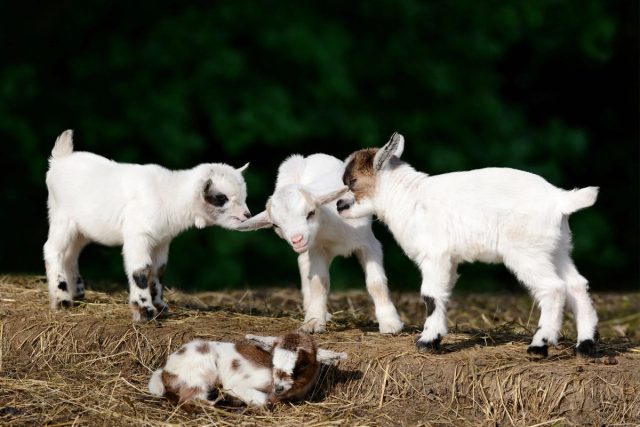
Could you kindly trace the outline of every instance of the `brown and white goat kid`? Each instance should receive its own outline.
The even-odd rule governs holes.
[[[198,400],[212,405],[222,400],[237,399],[250,406],[262,406],[269,403],[300,400],[305,397],[316,381],[322,364],[329,364],[347,357],[346,353],[340,353],[329,350],[317,348],[311,336],[300,331],[286,333],[276,337],[248,335],[245,342],[235,343],[195,340],[184,345],[178,350],[170,355],[164,367],[155,371],[149,382],[149,391],[156,396],[164,396],[181,405],[193,400]]]

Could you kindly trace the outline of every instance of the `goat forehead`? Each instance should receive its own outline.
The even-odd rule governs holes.
[[[231,174],[227,173],[222,174],[217,174],[212,177],[214,187],[217,191],[221,192],[229,197],[236,197],[241,200],[246,199],[246,185],[244,181],[239,179]]]
[[[297,360],[297,353],[289,350],[276,347],[273,353],[273,366],[278,370],[290,375],[293,373]]]
[[[343,182],[348,182],[349,179],[354,177],[354,175],[374,175],[373,162],[378,149],[374,148],[370,148],[357,151],[352,154],[348,160],[343,177]]]
[[[311,207],[306,197],[300,192],[298,188],[289,188],[289,187],[280,190],[274,194],[271,200],[271,204],[270,215],[277,221],[281,221],[289,218],[302,217],[306,217],[307,212]]]

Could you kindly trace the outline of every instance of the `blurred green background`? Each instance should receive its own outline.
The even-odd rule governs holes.
[[[489,166],[509,166],[540,174],[562,188],[600,185],[598,204],[571,217],[577,266],[598,290],[638,289],[639,258],[638,23],[638,1],[553,0],[519,1],[328,1],[316,2],[224,1],[60,1],[52,2],[3,2],[0,6],[0,163],[3,236],[0,245],[0,272],[44,273],[41,251],[47,232],[45,175],[48,157],[56,136],[67,128],[74,128],[76,149],[92,151],[121,162],[158,163],[171,168],[187,168],[202,162],[251,163],[247,176],[250,210],[259,213],[273,188],[278,164],[289,154],[324,152],[343,158],[356,148],[382,145],[393,131],[404,133],[407,143],[404,158],[417,168],[431,174]],[[298,275],[294,252],[270,230],[242,233],[213,228],[187,231],[172,243],[166,283],[185,289],[200,290],[297,284]],[[119,249],[90,246],[81,257],[81,269],[88,282],[111,280],[126,284]],[[419,289],[420,275],[381,224],[374,225],[385,246],[385,262],[392,289]],[[478,291],[520,288],[502,266],[464,266],[458,289]],[[334,287],[365,286],[355,258],[337,260],[331,270]]]

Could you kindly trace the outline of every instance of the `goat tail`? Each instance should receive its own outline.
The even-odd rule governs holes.
[[[152,375],[149,381],[148,387],[151,394],[158,396],[163,396],[165,392],[165,387],[162,378],[163,369],[157,369]]]
[[[564,191],[560,200],[560,209],[563,214],[568,215],[581,209],[592,206],[596,201],[600,187],[586,187],[581,189],[576,189],[569,191]]]
[[[69,130],[71,129],[65,131],[57,138],[51,153],[51,159],[58,159],[70,155],[73,151],[73,130]]]

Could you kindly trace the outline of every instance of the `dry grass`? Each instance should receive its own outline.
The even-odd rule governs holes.
[[[87,301],[67,312],[49,313],[43,277],[0,277],[0,425],[257,425],[299,426],[306,425],[633,425],[640,423],[640,348],[637,341],[640,295],[596,295],[596,303],[603,319],[601,331],[603,336],[602,357],[594,360],[576,359],[572,354],[571,341],[563,341],[546,360],[531,359],[526,355],[526,344],[536,320],[529,298],[518,296],[460,296],[451,303],[450,319],[458,322],[444,342],[446,352],[436,355],[417,353],[414,346],[417,328],[393,338],[377,334],[371,315],[371,304],[362,291],[332,295],[331,303],[335,316],[329,332],[317,337],[324,346],[349,353],[351,359],[325,371],[308,402],[275,407],[272,411],[202,408],[189,413],[147,393],[146,385],[151,371],[182,343],[194,338],[235,340],[250,332],[274,334],[297,327],[301,320],[299,294],[291,290],[188,294],[168,292],[173,315],[160,323],[132,325],[124,293],[87,292]],[[407,323],[418,325],[424,310],[415,295],[394,295]],[[565,333],[573,335],[569,321]]]

